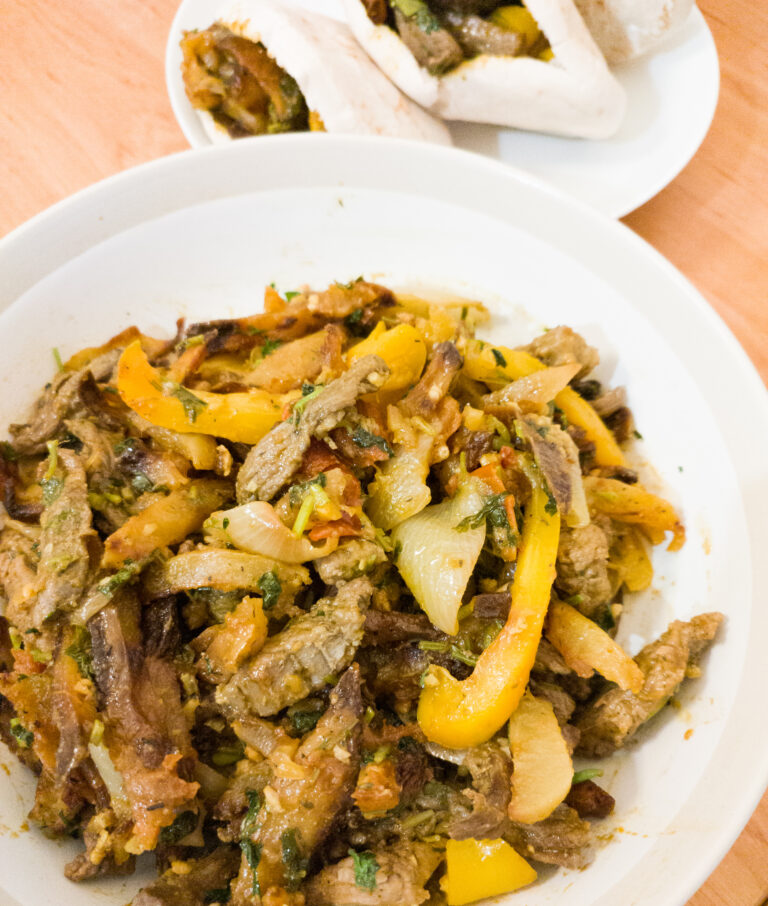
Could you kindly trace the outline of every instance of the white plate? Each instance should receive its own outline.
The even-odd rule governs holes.
[[[517,166],[613,217],[622,217],[658,193],[681,172],[704,140],[716,108],[719,89],[719,65],[714,41],[701,12],[695,6],[686,24],[662,44],[652,55],[613,68],[627,95],[627,116],[618,134],[605,142],[571,139],[467,123],[450,124],[455,145]],[[186,97],[180,73],[181,53],[178,44],[184,30],[208,27],[227,0],[182,0],[171,28],[166,49],[166,80],[172,108],[184,135],[194,148],[212,144],[199,119],[203,114],[193,109]],[[310,9],[344,19],[340,0],[285,0]]]
[[[626,228],[498,163],[459,151],[390,140],[301,135],[249,140],[158,161],[112,178],[51,209],[0,242],[0,308],[11,305],[0,317],[0,426],[18,418],[53,369],[49,349],[57,345],[64,357],[133,323],[170,336],[177,316],[222,317],[260,309],[263,286],[273,280],[283,289],[364,275],[402,287],[420,284],[489,301],[497,316],[492,336],[515,343],[544,324],[568,323],[584,333],[604,351],[603,373],[627,386],[649,458],[683,510],[690,538],[676,556],[657,551],[655,589],[631,603],[621,638],[634,651],[671,619],[715,608],[727,612],[727,625],[706,660],[704,679],[685,684],[678,709],[669,708],[643,734],[644,744],[609,762],[605,780],[618,801],[616,813],[601,829],[614,837],[586,872],[542,871],[538,884],[506,902],[533,906],[679,906],[703,882],[748,819],[768,779],[768,713],[763,705],[768,673],[764,650],[768,619],[761,592],[768,584],[768,521],[764,518],[768,496],[768,399],[759,378],[734,338],[697,292],[662,258]],[[139,880],[101,881],[74,888],[60,873],[80,844],[48,842],[39,832],[17,833],[32,802],[33,779],[3,750],[10,777],[0,774],[0,877],[2,906],[124,906]]]

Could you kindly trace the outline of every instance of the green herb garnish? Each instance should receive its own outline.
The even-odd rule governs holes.
[[[246,794],[248,801],[248,809],[241,823],[241,836],[251,836],[258,829],[257,818],[262,805],[262,799],[261,795],[258,791],[248,790]]]
[[[262,357],[266,357],[273,352],[282,345],[282,341],[275,339],[267,338],[261,348]]]
[[[282,590],[282,585],[279,578],[273,569],[260,577],[257,583],[257,587],[262,592],[263,610],[269,610],[277,604]]]
[[[253,877],[252,884],[252,894],[261,897],[261,891],[258,876],[258,867],[261,858],[262,844],[253,842],[247,839],[240,841],[240,847],[252,872]]]
[[[352,435],[352,440],[359,447],[364,448],[377,447],[383,451],[390,457],[394,455],[393,449],[385,439],[367,430],[359,425],[354,431]]]
[[[86,626],[74,625],[74,635],[72,643],[65,650],[65,654],[71,657],[76,661],[79,671],[84,678],[93,679],[91,635]]]
[[[194,831],[198,823],[198,813],[188,810],[178,814],[170,825],[162,828],[159,834],[159,842],[168,845],[174,845]]]
[[[500,493],[489,496],[481,509],[476,513],[464,518],[455,526],[455,530],[461,532],[479,528],[485,521],[491,527],[498,527],[506,530],[509,544],[517,543],[509,522],[504,503],[506,493]]]
[[[175,396],[181,403],[188,420],[193,423],[208,404],[190,391],[185,387],[181,385],[175,385],[172,391],[171,395]]]
[[[34,740],[34,734],[23,726],[18,718],[12,718],[10,722],[10,733],[16,740],[18,745],[22,748],[29,748],[32,744]]]
[[[377,888],[376,874],[380,867],[373,852],[367,851],[359,853],[351,849],[347,853],[352,857],[354,868],[355,883],[358,888],[372,891]]]
[[[507,367],[507,362],[501,351],[493,347],[491,350],[493,356],[496,363],[499,367]]]
[[[572,785],[574,785],[598,777],[602,777],[603,773],[603,770],[598,768],[588,768],[574,773],[572,780]]]
[[[286,891],[297,891],[307,874],[309,866],[309,858],[303,854],[299,842],[299,835],[297,829],[289,828],[281,834],[282,859],[285,869]]]

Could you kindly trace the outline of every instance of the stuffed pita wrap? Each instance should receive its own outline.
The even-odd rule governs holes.
[[[181,42],[183,54],[182,73],[188,98],[195,108],[204,112],[203,121],[208,135],[215,143],[244,136],[299,131],[323,131],[343,133],[387,135],[451,144],[447,127],[409,100],[381,73],[355,41],[348,27],[337,21],[268,0],[253,0],[232,4],[208,30],[186,32]]]
[[[665,37],[683,24],[688,17],[693,6],[693,0],[575,0],[576,5],[593,37],[609,64],[620,63],[642,55],[654,49]]]
[[[498,0],[343,0],[351,30],[371,57],[399,88],[425,108],[449,120],[465,120],[594,139],[611,137],[622,123],[626,98],[571,0],[527,0],[527,6],[501,4]]]

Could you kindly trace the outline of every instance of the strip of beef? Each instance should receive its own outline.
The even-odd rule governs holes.
[[[428,26],[422,27],[417,16],[406,16],[398,9],[394,8],[394,16],[397,32],[418,63],[433,75],[440,75],[457,66],[463,61],[464,55],[460,45],[447,29],[441,26],[439,22],[429,11],[424,3],[426,15],[430,17]]]
[[[451,821],[448,828],[449,835],[454,839],[495,839],[501,836],[508,823],[507,810],[511,795],[512,762],[508,754],[496,743],[490,742],[483,745],[469,749],[464,762],[472,777],[472,789],[465,789],[462,794],[472,802],[472,814]]]
[[[557,573],[554,585],[586,616],[593,617],[603,604],[611,600],[612,590],[608,569],[609,545],[605,531],[594,521],[588,525],[571,529],[564,527],[560,537],[557,559]]]
[[[351,539],[343,543],[333,552],[325,557],[317,559],[314,564],[319,576],[326,585],[335,586],[345,581],[349,581],[371,571],[377,566],[387,563],[387,557],[380,545],[365,539]]]
[[[561,803],[549,817],[535,824],[522,824],[510,821],[503,836],[524,858],[574,869],[580,869],[586,867],[594,857],[597,839],[588,822],[580,818],[576,810]]]
[[[561,513],[566,516],[574,510],[586,513],[586,501],[583,489],[578,449],[568,434],[548,418],[531,416],[516,421],[516,428],[530,446],[537,464],[545,479]]]
[[[425,614],[413,614],[390,611],[388,612],[369,610],[365,618],[363,645],[368,646],[389,645],[395,643],[406,642],[414,639],[435,640],[446,638],[445,634],[434,627]]]
[[[452,382],[462,367],[463,360],[455,345],[448,341],[436,345],[426,369],[418,382],[408,393],[399,404],[399,408],[405,416],[420,416],[426,418],[435,413],[442,399],[448,394]]]
[[[377,868],[370,887],[363,887],[356,883],[355,863],[351,856],[321,870],[304,888],[308,906],[416,906],[427,901],[431,895],[423,888],[442,859],[442,853],[428,844],[413,842],[374,849],[373,854]]]
[[[498,26],[486,19],[475,14],[454,13],[445,14],[444,21],[464,52],[469,56],[484,54],[513,57],[523,53],[525,46],[525,40],[521,34]]]
[[[217,902],[225,903],[228,899],[228,884],[237,872],[239,861],[239,852],[237,848],[229,846],[222,846],[200,859],[186,861],[187,872],[181,875],[171,869],[139,892],[132,901],[131,906],[205,906]]]
[[[38,559],[40,529],[7,518],[4,514],[0,513],[0,582],[2,590],[5,616],[9,622],[18,626],[17,620],[23,623],[19,628],[26,629],[31,627],[31,609],[34,604],[36,585],[36,570]]]
[[[325,685],[328,677],[349,665],[362,639],[365,613],[374,589],[367,578],[359,578],[340,586],[336,597],[319,599],[309,612],[297,618],[282,631],[269,639],[259,653],[243,665],[231,679],[216,690],[216,701],[231,721],[251,715],[269,716],[299,701]]]
[[[112,350],[97,357],[86,367],[75,372],[65,371],[59,372],[35,403],[30,419],[27,423],[10,426],[14,447],[19,452],[31,454],[44,452],[47,440],[52,439],[62,427],[65,418],[77,410],[80,405],[80,386],[90,375],[98,382],[108,380],[112,374],[120,356],[121,350]]]
[[[21,490],[19,483],[19,471],[16,463],[6,458],[2,449],[0,449],[0,504],[5,507],[12,519],[30,523],[37,523],[42,510],[42,505],[36,502],[27,502],[17,500],[17,491]]]
[[[612,813],[615,806],[615,800],[610,794],[591,780],[586,780],[573,785],[567,796],[565,801],[567,805],[576,810],[581,818],[593,818],[602,819],[607,817]]]
[[[569,327],[565,326],[559,326],[545,332],[523,348],[548,366],[555,366],[573,363],[577,363],[582,367],[575,377],[581,380],[599,364],[599,353],[595,348],[587,344],[583,338]]]
[[[283,895],[285,899],[272,902],[292,902],[287,895],[299,888],[307,873],[310,857],[332,828],[337,816],[348,803],[359,770],[363,708],[358,667],[354,664],[343,676],[331,694],[329,707],[299,748],[290,769],[276,770],[270,784],[264,788],[261,807],[255,816],[244,822],[243,832],[244,852],[237,881],[233,884],[233,902],[237,904],[257,904],[261,902],[254,893],[254,869],[257,873],[262,896]],[[248,861],[249,853],[259,852],[257,870]]]
[[[309,401],[301,412],[296,412],[292,418],[280,423],[250,450],[237,478],[237,499],[241,504],[253,499],[268,500],[275,496],[299,468],[313,436],[322,438],[341,423],[360,395],[377,390],[389,373],[387,364],[377,356],[369,355],[357,360],[345,374],[333,381],[316,397]]]
[[[95,532],[92,527],[92,513],[88,500],[88,490],[85,472],[80,458],[70,450],[58,450],[58,466],[49,478],[44,480],[44,497],[47,501],[41,520],[40,559],[37,572],[38,595],[30,610],[7,615],[12,622],[21,629],[39,628],[45,619],[60,610],[71,611],[76,607],[92,573],[92,562],[97,560],[100,546]]]
[[[134,824],[134,837],[147,849],[155,846],[160,829],[170,824],[181,810],[195,808],[194,801],[199,784],[188,782],[196,758],[185,717],[181,707],[179,684],[171,664],[153,655],[143,656],[138,601],[130,590],[122,589],[114,600],[89,621],[94,674],[106,717],[106,735],[111,756],[122,777]]]
[[[586,708],[577,721],[581,736],[578,754],[588,757],[603,757],[622,747],[640,726],[660,711],[673,695],[687,675],[698,675],[697,660],[714,638],[723,619],[722,613],[713,612],[695,616],[690,622],[674,621],[659,639],[645,646],[635,659],[645,675],[644,685],[637,695],[614,687],[605,692]]]

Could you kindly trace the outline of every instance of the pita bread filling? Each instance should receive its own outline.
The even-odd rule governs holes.
[[[183,54],[182,73],[187,95],[194,108],[208,112],[232,138],[284,132],[322,131],[324,127],[318,114],[308,109],[305,99],[297,83],[269,54],[262,44],[237,35],[220,22],[205,30],[186,32],[181,42]]]
[[[465,61],[483,54],[497,56],[529,56],[547,61],[552,58],[552,52],[547,39],[526,6],[518,4],[511,5],[492,0],[362,0],[371,21],[379,25],[388,25],[395,30],[421,66],[431,74],[439,76],[455,68]]]

